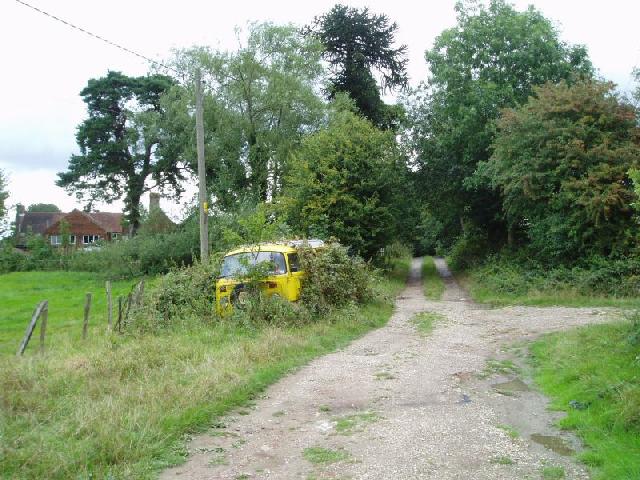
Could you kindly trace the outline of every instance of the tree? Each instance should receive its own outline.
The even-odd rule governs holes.
[[[399,109],[384,104],[380,96],[380,88],[375,80],[374,73],[380,74],[382,90],[392,90],[398,87],[404,88],[408,81],[406,70],[406,45],[394,48],[397,24],[391,23],[386,15],[371,14],[367,7],[361,10],[343,5],[336,5],[326,14],[315,18],[312,26],[306,28],[305,33],[320,40],[324,47],[323,57],[329,64],[332,70],[330,98],[334,97],[339,92],[345,92],[353,99],[360,112],[377,126],[391,127],[400,114]]]
[[[283,176],[287,173],[291,152],[296,148],[304,134],[319,128],[324,112],[323,102],[316,92],[323,73],[320,61],[320,46],[314,40],[303,37],[293,25],[279,26],[267,23],[250,25],[247,39],[236,52],[220,52],[201,47],[179,52],[174,64],[182,71],[192,71],[196,68],[202,69],[206,84],[205,107],[205,132],[208,184],[218,206],[227,209],[240,204],[248,197],[253,201],[263,201],[279,195]],[[174,150],[182,159],[195,158],[191,141],[187,142],[185,132],[193,132],[192,118],[186,113],[193,97],[191,91],[176,88],[172,94],[176,103],[170,112],[175,134]]]
[[[179,182],[184,179],[182,166],[173,158],[156,154],[162,140],[162,123],[164,112],[161,102],[162,95],[175,83],[171,78],[159,74],[139,77],[129,77],[117,72],[109,71],[106,77],[89,80],[87,87],[82,90],[81,95],[87,106],[89,117],[79,125],[76,136],[80,154],[71,157],[67,171],[58,174],[57,185],[63,187],[70,193],[75,193],[80,200],[88,199],[88,209],[95,200],[110,202],[124,197],[125,212],[131,227],[131,234],[136,234],[140,221],[140,198],[143,193],[153,188],[162,190],[169,189],[177,195],[182,191]]]
[[[532,7],[521,13],[503,0],[492,0],[486,8],[470,2],[457,4],[457,25],[444,31],[436,38],[433,48],[425,53],[432,76],[415,96],[411,112],[412,136],[416,153],[419,187],[427,208],[442,224],[445,237],[453,238],[470,223],[489,233],[492,241],[504,241],[505,227],[500,214],[501,202],[497,193],[473,176],[479,162],[488,160],[494,133],[494,123],[502,108],[513,107],[526,101],[534,86],[547,82],[572,81],[581,76],[591,77],[592,69],[585,48],[570,46],[560,41],[552,23]]]
[[[32,204],[28,206],[27,211],[30,212],[52,212],[59,213],[62,211],[56,205],[52,204],[40,203],[35,203],[37,204]]]
[[[338,109],[331,116],[328,127],[305,138],[297,155],[297,160],[287,181],[285,200],[288,224],[307,236],[335,237],[365,258],[370,258],[395,239],[398,221],[397,208],[402,200],[402,180],[405,175],[405,168],[392,133],[381,131],[365,119],[348,110]]]
[[[5,217],[7,213],[8,208],[6,202],[10,193],[7,191],[7,187],[8,181],[6,175],[1,169],[0,171],[0,235],[4,234],[7,228]]]
[[[570,85],[564,82],[557,85],[547,84],[534,90],[535,95],[522,107],[505,110],[498,124],[498,131],[493,144],[494,152],[489,161],[480,164],[478,171],[503,196],[502,208],[507,222],[524,230],[538,256],[559,260],[569,260],[593,253],[603,255],[628,253],[635,242],[638,229],[632,205],[637,199],[628,171],[640,165],[640,133],[634,108],[618,99],[613,92],[613,84],[594,81],[584,81]]]

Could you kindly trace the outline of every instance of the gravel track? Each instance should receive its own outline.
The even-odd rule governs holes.
[[[580,443],[570,434],[558,431],[553,425],[560,415],[546,410],[547,399],[531,387],[525,360],[526,342],[543,333],[608,320],[614,312],[604,309],[510,307],[491,310],[472,302],[454,280],[442,259],[436,259],[436,265],[447,286],[442,301],[425,300],[420,279],[421,259],[414,259],[407,287],[397,299],[395,312],[387,325],[360,338],[342,350],[317,359],[272,386],[252,408],[235,412],[222,420],[224,426],[193,438],[189,445],[190,456],[185,464],[162,472],[162,479],[439,479],[540,479],[544,468],[563,467],[567,479],[589,479],[587,471],[568,453],[580,450]],[[411,321],[416,312],[431,311],[443,316],[429,336],[420,335]],[[334,462],[312,463],[303,452],[316,447],[326,461],[333,455],[343,458]],[[522,368],[518,369],[494,368],[506,359]],[[542,434],[545,445],[532,440]]]

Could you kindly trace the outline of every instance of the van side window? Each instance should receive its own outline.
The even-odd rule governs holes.
[[[288,253],[288,258],[290,270],[290,272],[296,272],[300,271],[300,267],[298,255],[297,253],[290,253],[289,255]]]

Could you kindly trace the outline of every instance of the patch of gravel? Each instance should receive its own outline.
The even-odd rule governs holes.
[[[321,357],[270,387],[247,415],[232,414],[223,420],[225,427],[194,438],[189,446],[190,456],[185,464],[162,472],[162,479],[229,479],[252,478],[286,479],[337,478],[372,479],[507,479],[540,478],[544,466],[563,466],[567,479],[589,479],[587,471],[570,456],[561,455],[531,440],[531,434],[550,435],[575,451],[580,449],[579,441],[552,426],[560,415],[547,411],[547,399],[534,389],[520,388],[513,393],[497,390],[493,385],[519,378],[529,385],[522,349],[509,348],[543,333],[608,320],[613,312],[607,309],[510,307],[490,310],[473,303],[455,281],[441,258],[435,264],[447,285],[442,301],[429,301],[424,298],[420,279],[421,259],[414,259],[408,285],[398,298],[394,314],[387,325],[360,338],[343,350]],[[445,317],[428,337],[421,336],[409,319],[421,311],[438,312]],[[313,464],[304,458],[303,451],[313,446],[347,454],[341,461]],[[512,361],[524,371],[493,372],[485,367],[490,359]],[[344,434],[334,428],[339,419],[359,414],[366,419]],[[518,434],[509,436],[505,425]]]

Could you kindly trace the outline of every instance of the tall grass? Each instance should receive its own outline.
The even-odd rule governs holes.
[[[637,340],[638,323],[633,326],[627,321],[610,324],[584,327],[571,331],[549,335],[534,343],[531,348],[535,369],[535,377],[544,392],[552,398],[552,408],[567,412],[567,417],[560,421],[560,427],[575,431],[582,439],[587,449],[580,456],[581,460],[593,468],[596,479],[632,480],[640,478],[640,368],[640,347]]]
[[[363,305],[351,305],[332,312],[318,321],[298,326],[240,325],[228,321],[204,322],[196,318],[165,329],[158,333],[95,337],[86,344],[71,342],[42,356],[33,354],[20,359],[10,357],[0,358],[0,471],[5,478],[153,478],[158,470],[183,460],[185,456],[185,435],[205,429],[230,408],[245,403],[283,375],[313,358],[342,346],[371,329],[383,325],[391,315],[394,297],[404,285],[395,269],[394,280],[380,280],[376,299]]]

